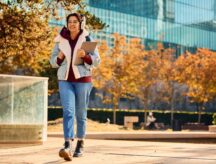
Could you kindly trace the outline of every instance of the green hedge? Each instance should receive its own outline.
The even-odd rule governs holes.
[[[106,122],[107,117],[108,118],[112,121],[113,119],[113,112],[111,111],[99,111],[89,110],[88,113],[88,118],[101,122]],[[117,117],[116,123],[120,125],[123,125],[124,123],[124,116],[138,116],[139,118],[139,123],[142,122],[144,122],[144,112],[139,112],[117,111],[116,114],[116,119]],[[174,115],[174,119],[176,120],[180,120],[183,125],[183,123],[192,122],[197,122],[198,118],[198,115],[194,113],[175,113]],[[161,122],[167,125],[169,125],[170,124],[171,114],[166,112],[167,113],[158,112],[154,112],[154,117],[156,117],[157,121],[157,122]],[[212,121],[212,114],[208,114],[206,113],[201,115],[201,122],[205,124],[206,125],[210,125]]]
[[[111,121],[112,123],[113,118],[113,111],[110,109],[89,109],[88,112],[88,118],[97,121],[105,123],[108,117]],[[116,113],[116,119],[117,117],[116,123],[120,125],[123,125],[124,123],[124,116],[137,116],[139,117],[139,121],[138,125],[140,122],[144,122],[144,112],[139,110],[118,110]],[[198,114],[194,112],[175,112],[174,115],[174,119],[176,120],[180,120],[183,125],[183,123],[192,122],[197,122],[198,118]],[[171,115],[169,111],[154,111],[154,116],[156,117],[157,121],[158,122],[162,122],[167,125],[171,124],[170,123],[170,119]],[[62,108],[60,107],[56,107],[58,108],[48,108],[48,120],[54,120],[58,118],[62,118]],[[212,113],[203,113],[201,117],[201,122],[205,124],[206,125],[211,125],[212,123]]]

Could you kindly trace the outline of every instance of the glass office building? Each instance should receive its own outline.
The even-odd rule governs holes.
[[[107,40],[111,46],[113,42],[111,35],[116,32],[129,38],[137,37],[142,39],[142,41],[146,46],[153,45],[159,41],[164,43],[165,46],[171,46],[175,47],[179,55],[187,49],[192,51],[198,47],[204,47],[212,50],[216,50],[216,0],[84,0],[87,4],[87,10],[94,14],[107,24],[109,27],[100,31],[94,32],[95,38],[102,40]],[[50,21],[50,25],[59,26],[65,25],[65,19],[58,21],[51,19]],[[59,15],[65,18],[66,14],[63,9],[59,8],[58,11]],[[0,0],[3,2],[7,2],[7,0]]]
[[[102,19],[109,27],[95,34],[98,39],[107,39],[111,44],[110,34],[116,32],[126,36],[129,38],[136,37],[141,38],[147,47],[159,41],[164,43],[165,46],[174,46],[179,54],[183,52],[187,49],[192,51],[198,47],[204,47],[212,50],[216,50],[216,0],[167,0],[126,0],[122,1],[110,0],[86,0],[89,11]]]
[[[158,41],[163,42],[165,46],[171,46],[176,48],[178,54],[182,53],[186,50],[192,51],[199,47],[206,48],[213,50],[216,50],[216,0],[140,0],[126,0],[122,1],[112,0],[84,0],[87,4],[87,10],[98,17],[110,27],[94,33],[95,37],[100,40],[107,40],[111,46],[113,42],[112,34],[116,32],[129,38],[137,37],[142,39],[143,44],[147,47],[151,45],[155,45]],[[66,24],[64,19],[60,21],[51,20],[50,23],[56,25],[62,25]],[[59,8],[59,12],[61,16],[65,17],[65,12]]]

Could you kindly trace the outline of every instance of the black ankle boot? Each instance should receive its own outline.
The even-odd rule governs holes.
[[[75,151],[73,155],[75,157],[81,157],[83,154],[84,145],[84,141],[82,140],[78,140],[77,143]]]
[[[71,141],[65,141],[64,146],[64,148],[60,149],[59,154],[59,156],[63,158],[67,161],[72,161],[72,146],[70,142]]]

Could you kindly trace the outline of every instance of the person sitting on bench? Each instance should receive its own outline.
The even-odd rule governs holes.
[[[147,119],[146,127],[148,127],[148,129],[157,129],[157,126],[155,122],[156,122],[156,118],[154,117],[152,112],[149,112],[149,116],[148,114]]]

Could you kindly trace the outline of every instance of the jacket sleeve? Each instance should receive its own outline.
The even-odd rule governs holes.
[[[101,60],[100,57],[97,47],[96,50],[93,52],[88,54],[91,58],[92,63],[90,64],[89,64],[85,62],[84,61],[84,65],[85,65],[87,69],[92,69],[98,66],[99,65]],[[90,38],[90,41],[93,41],[93,39],[89,37],[87,38]]]
[[[50,60],[50,63],[53,68],[58,68],[59,66],[57,63],[57,57],[60,51],[59,50],[58,43],[56,43],[53,50]]]

